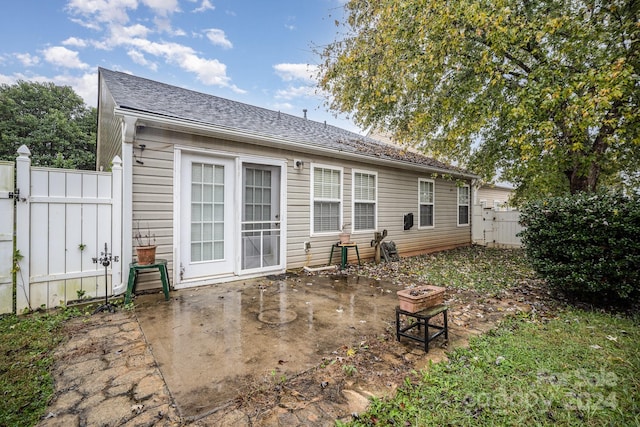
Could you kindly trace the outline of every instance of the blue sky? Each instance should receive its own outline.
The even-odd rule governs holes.
[[[335,39],[338,30],[334,22],[343,18],[343,0],[15,0],[4,2],[0,19],[0,83],[13,84],[18,80],[47,81],[70,86],[91,106],[95,106],[97,99],[97,68],[103,67],[299,116],[306,108],[310,119],[327,122],[357,132],[358,128],[343,116],[337,118],[323,106],[327,95],[318,92],[312,77],[319,58],[312,50]]]

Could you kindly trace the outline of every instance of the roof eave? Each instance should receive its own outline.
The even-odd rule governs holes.
[[[450,175],[456,178],[471,179],[480,179],[478,175],[445,168],[440,168],[401,160],[376,158],[375,156],[348,152],[327,147],[323,145],[306,141],[302,141],[243,131],[237,129],[213,125],[208,123],[160,115],[126,108],[116,107],[113,112],[117,115],[135,117],[140,124],[151,125],[155,127],[186,133],[197,134],[203,136],[216,137],[235,141],[281,149],[294,147],[298,152],[307,154],[320,155],[334,154],[340,158],[386,166],[392,166],[431,173],[437,173]]]

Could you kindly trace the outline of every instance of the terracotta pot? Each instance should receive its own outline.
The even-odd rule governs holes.
[[[341,245],[342,244],[351,243],[351,234],[349,233],[341,233],[339,236]]]
[[[136,247],[136,251],[138,260],[137,263],[140,265],[149,265],[155,263],[156,250],[157,246],[155,244],[150,246],[140,246]]]
[[[409,312],[414,313],[433,306],[443,304],[445,288],[431,285],[426,285],[413,288],[405,289],[397,292],[400,309]]]

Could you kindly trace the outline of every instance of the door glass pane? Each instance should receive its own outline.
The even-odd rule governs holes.
[[[224,229],[224,166],[198,163],[192,163],[192,181],[191,186],[192,192],[191,215],[191,262],[220,260],[224,259],[224,233],[219,232],[220,228]]]
[[[206,205],[202,207],[202,214],[198,216],[197,220],[203,219],[203,220],[207,221],[211,221],[213,218],[213,206],[209,205]],[[196,220],[195,214],[194,216],[194,220]]]
[[[242,239],[242,270],[263,268],[270,266],[276,266],[280,264],[279,253],[280,253],[279,238],[280,233],[279,226],[279,169],[270,166],[246,165],[243,168],[243,176]]]

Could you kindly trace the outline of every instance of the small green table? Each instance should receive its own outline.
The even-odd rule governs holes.
[[[341,269],[344,270],[346,266],[348,257],[348,248],[355,248],[356,253],[358,261],[358,265],[362,265],[361,264],[358,247],[357,243],[342,243],[338,242],[333,244],[331,250],[329,264],[331,264],[333,256],[334,250],[336,248],[341,248]]]
[[[154,263],[150,264],[141,265],[136,262],[130,263],[129,268],[128,284],[125,299],[125,304],[127,304],[131,301],[131,297],[135,290],[138,274],[138,272],[143,271],[157,269],[160,273],[165,300],[169,300],[169,285],[170,287],[169,277],[166,259],[156,259]]]

